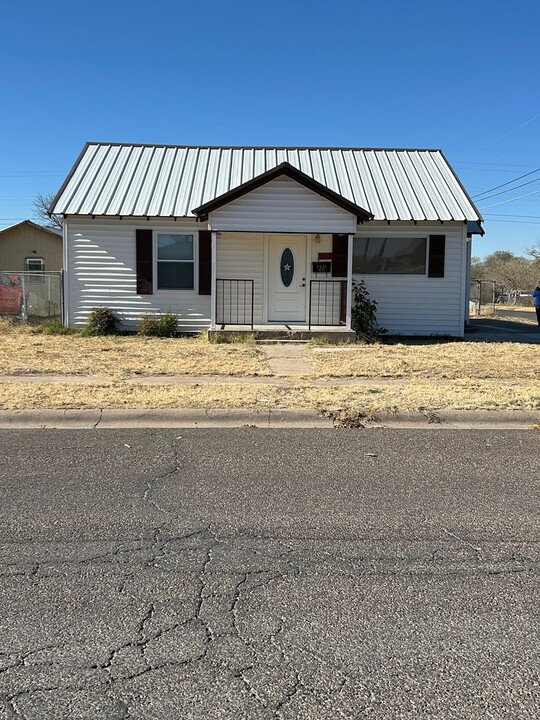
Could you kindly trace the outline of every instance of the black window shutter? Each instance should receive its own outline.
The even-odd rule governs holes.
[[[432,278],[443,278],[445,271],[445,235],[430,235],[429,240],[428,276]]]
[[[136,259],[137,291],[138,294],[153,294],[153,237],[152,230],[148,229],[136,229]]]
[[[212,273],[211,256],[212,252],[211,247],[211,231],[199,231],[199,253],[198,257],[199,267],[199,295],[211,295],[211,277]]]
[[[334,234],[332,242],[332,276],[336,277],[347,278],[348,253],[348,234]]]

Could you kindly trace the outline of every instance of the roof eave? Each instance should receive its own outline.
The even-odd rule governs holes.
[[[235,200],[277,178],[284,175],[308,188],[338,206],[355,215],[359,223],[373,219],[373,214],[333,191],[296,168],[289,163],[284,162],[279,165],[205,203],[191,211],[199,221],[206,220],[211,212]]]

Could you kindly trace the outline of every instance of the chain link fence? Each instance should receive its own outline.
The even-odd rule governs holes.
[[[62,319],[63,292],[63,283],[62,272],[44,271],[40,272],[18,271],[8,271],[0,270],[0,316],[13,318],[21,322],[37,322],[41,320]]]
[[[503,287],[499,285],[494,281],[485,281],[477,279],[473,279],[470,283],[469,304],[469,311],[471,316],[478,316],[482,314],[491,314],[495,312],[496,305],[500,296]]]
[[[505,286],[492,280],[484,280],[474,279],[470,281],[469,306],[469,312],[471,316],[475,316],[491,314],[495,313],[497,309],[503,309],[506,305],[514,308],[525,307],[531,307],[533,304],[532,294],[523,292],[509,292]]]

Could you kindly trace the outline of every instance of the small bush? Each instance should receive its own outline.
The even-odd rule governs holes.
[[[114,334],[118,331],[119,323],[119,319],[111,309],[107,307],[96,307],[91,309],[87,320],[83,330],[83,335],[89,336],[104,335],[110,335]]]
[[[39,332],[46,335],[69,335],[74,333],[75,331],[71,328],[65,325],[58,319],[54,319],[47,322],[39,326]]]
[[[359,281],[353,280],[353,296],[351,312],[352,326],[358,337],[367,340],[372,340],[377,338],[387,332],[384,328],[380,327],[376,318],[377,302],[370,299],[367,289],[363,280]]]
[[[138,330],[138,334],[143,336],[160,337],[175,337],[177,333],[177,316],[173,313],[167,312],[158,316],[149,314],[142,317],[139,323]]]
[[[160,336],[160,323],[159,319],[155,316],[151,315],[146,315],[141,318],[139,323],[138,330],[138,335],[145,336],[151,336],[153,337]]]
[[[160,336],[165,337],[175,337],[177,333],[177,322],[178,320],[177,315],[171,312],[166,312],[161,315],[159,321],[159,331]]]

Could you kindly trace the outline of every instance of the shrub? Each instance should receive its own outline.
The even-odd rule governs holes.
[[[58,319],[54,319],[49,321],[42,324],[39,328],[39,332],[46,335],[66,335],[73,334],[75,331],[71,328],[65,325]]]
[[[151,315],[146,315],[141,318],[139,323],[138,330],[138,334],[144,336],[160,336],[160,323],[159,319],[155,316]]]
[[[351,312],[352,326],[358,337],[369,340],[374,339],[381,335],[385,334],[386,330],[378,325],[376,318],[377,305],[378,303],[370,298],[364,280],[358,281],[353,280],[353,295]]]
[[[177,332],[177,315],[171,312],[166,312],[161,315],[159,321],[159,332],[160,336],[165,337],[175,337]]]
[[[88,336],[101,335],[109,335],[114,334],[118,331],[119,323],[119,319],[111,309],[107,307],[96,307],[91,309],[87,320],[83,330],[83,334]]]

